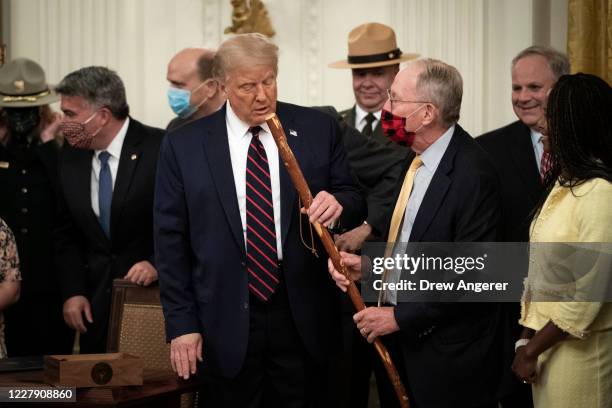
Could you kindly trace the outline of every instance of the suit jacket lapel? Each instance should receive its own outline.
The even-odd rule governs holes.
[[[356,116],[356,109],[355,104],[352,108],[347,111],[345,116],[344,119],[351,127],[356,128],[356,122],[355,124]]]
[[[112,201],[111,206],[111,238],[116,231],[121,219],[121,215],[133,178],[135,170],[140,160],[141,151],[139,145],[144,135],[138,131],[138,125],[131,117],[127,132],[122,147],[116,179],[114,184]]]
[[[235,183],[232,167],[227,130],[225,119],[226,115],[226,104],[216,115],[216,119],[214,123],[203,136],[203,147],[216,189],[224,211],[225,216],[229,225],[235,240],[240,249],[246,256],[243,229],[236,192]]]
[[[461,142],[460,137],[463,131],[459,125],[454,125],[456,126],[450,142],[433,176],[416,216],[409,240],[413,242],[419,242],[422,238],[441,205],[452,181],[449,175],[453,168],[454,157]]]
[[[295,204],[297,192],[285,167],[282,159],[279,155],[279,166],[281,194],[281,241],[284,248],[293,214],[299,210]],[[302,163],[301,157],[300,138],[305,136],[303,135],[292,136],[289,132],[294,123],[294,118],[286,114],[283,110],[281,103],[277,103],[277,114],[287,137],[287,141],[289,146],[293,152],[299,164]]]
[[[515,139],[515,143],[512,143],[511,152],[512,158],[516,166],[516,170],[519,176],[525,185],[528,193],[531,199],[534,203],[537,201],[542,188],[534,151],[529,128],[523,125],[520,132]]]

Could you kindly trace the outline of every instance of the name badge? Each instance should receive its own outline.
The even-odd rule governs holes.
[[[3,169],[8,169],[10,165],[10,163],[5,161],[0,161],[0,168]]]

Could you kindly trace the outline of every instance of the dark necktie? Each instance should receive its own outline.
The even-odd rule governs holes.
[[[366,115],[365,120],[366,120],[366,124],[362,130],[363,134],[369,137],[372,136],[373,132],[373,123],[376,119],[376,118],[371,112]]]
[[[246,170],[246,188],[247,260],[248,282],[249,290],[261,300],[267,301],[274,292],[279,282],[280,271],[278,264],[277,245],[274,217],[274,213],[269,166],[265,150],[258,136],[261,127],[257,126],[249,129],[253,136],[249,146]]]
[[[99,189],[98,193],[99,207],[99,221],[106,236],[110,239],[110,216],[112,197],[112,176],[108,162],[110,155],[107,151],[102,151],[98,156],[101,165],[99,175]]]

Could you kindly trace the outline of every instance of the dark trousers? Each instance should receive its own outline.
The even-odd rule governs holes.
[[[325,368],[316,364],[308,354],[296,329],[291,313],[285,288],[281,281],[272,297],[265,303],[260,301],[252,295],[250,301],[250,325],[247,352],[244,364],[236,378],[228,379],[212,376],[200,395],[201,407],[234,407],[238,408],[277,407],[325,407]]]
[[[5,325],[5,339],[7,351],[9,357],[61,354],[71,354],[74,341],[74,331],[65,324],[62,311],[63,302],[59,294],[40,294],[32,295],[25,293],[18,302],[4,311]]]
[[[399,407],[398,400],[385,368],[373,345],[368,343],[357,329],[352,317],[356,313],[352,304],[346,296],[342,301],[342,338],[343,351],[335,358],[331,373],[331,386],[340,391],[334,396],[335,406],[349,408],[364,408],[368,406],[370,386],[370,378],[373,371],[376,379],[377,389],[381,408],[392,408]],[[407,386],[404,376],[403,361],[399,333],[394,333],[380,338],[387,348],[405,386]],[[367,306],[376,306],[371,303]]]
[[[91,312],[96,314],[93,315],[94,323],[90,324],[83,318],[86,329],[87,327],[87,332],[80,335],[79,340],[80,354],[90,354],[105,353],[107,349],[107,341],[109,325],[109,321],[110,317],[108,311],[105,316],[100,313]]]

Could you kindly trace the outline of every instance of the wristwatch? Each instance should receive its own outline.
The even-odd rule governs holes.
[[[526,346],[530,341],[530,339],[525,338],[521,338],[515,342],[515,353],[519,347]]]

